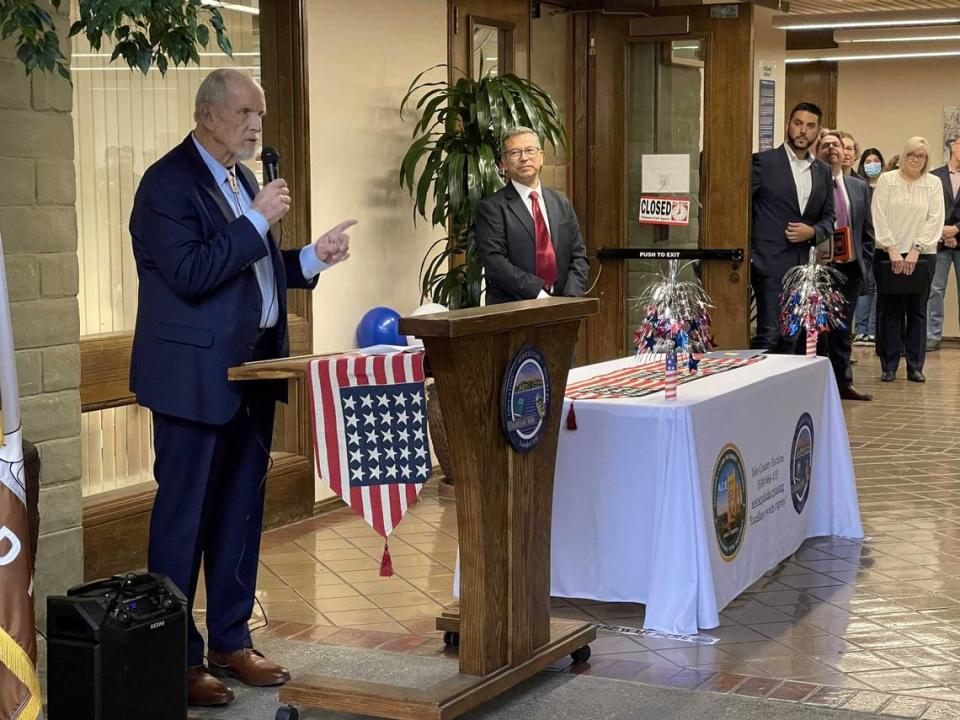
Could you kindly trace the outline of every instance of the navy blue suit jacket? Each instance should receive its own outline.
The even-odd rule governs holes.
[[[805,211],[800,213],[796,187],[784,146],[753,155],[751,192],[752,197],[751,253],[752,271],[763,276],[780,278],[790,267],[807,263],[810,249],[816,242],[826,239],[833,230],[835,219],[832,188],[832,172],[826,164],[818,159],[814,160],[811,167],[812,189]],[[816,234],[814,239],[806,243],[793,243],[785,238],[787,223],[802,222],[814,228]]]
[[[850,201],[850,222],[851,238],[856,259],[866,286],[872,286],[872,264],[875,251],[875,235],[872,220],[871,197],[868,185],[861,179],[845,175],[843,179],[846,191]]]
[[[230,420],[240,407],[243,383],[228,382],[227,369],[251,360],[261,318],[262,294],[252,266],[268,252],[254,225],[245,217],[236,217],[189,136],[184,141],[146,170],[137,191],[129,225],[139,280],[138,308],[131,359],[130,388],[140,404],[156,412],[210,424],[222,424]],[[269,335],[271,345],[258,353],[268,358],[283,357],[289,354],[286,288],[313,288],[317,281],[304,279],[297,250],[279,251],[268,234],[279,306],[278,324]],[[260,190],[252,171],[238,163],[238,174],[251,198]],[[285,383],[273,386],[278,399],[285,399]]]

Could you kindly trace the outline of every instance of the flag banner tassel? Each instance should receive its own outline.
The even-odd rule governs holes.
[[[574,403],[575,402],[571,401],[568,413],[566,419],[566,426],[569,431],[574,431],[578,429],[576,415],[574,407]]]
[[[388,543],[385,541],[384,549],[381,562],[380,571],[380,577],[392,577],[394,573],[393,568],[392,559],[389,552]]]

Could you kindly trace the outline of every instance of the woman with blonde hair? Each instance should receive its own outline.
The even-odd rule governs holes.
[[[874,266],[878,295],[876,345],[882,368],[881,380],[887,382],[895,380],[902,343],[907,359],[907,380],[924,383],[923,369],[925,357],[926,325],[926,308],[937,248],[944,222],[944,207],[942,186],[938,178],[928,173],[930,154],[929,142],[923,137],[911,137],[900,155],[901,167],[882,174],[877,182],[872,201],[872,211],[876,243]]]

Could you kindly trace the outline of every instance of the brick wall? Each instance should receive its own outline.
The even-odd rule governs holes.
[[[37,72],[27,78],[10,41],[0,42],[0,217],[0,228],[8,278],[25,439],[35,443],[41,456],[41,527],[35,588],[39,618],[45,617],[45,596],[82,581],[81,476],[80,442],[78,270],[73,127],[71,119],[71,84],[58,76]],[[69,43],[61,31],[61,49],[69,56]],[[66,29],[66,16],[57,18]]]

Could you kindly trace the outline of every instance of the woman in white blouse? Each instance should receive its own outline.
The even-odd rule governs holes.
[[[872,211],[876,243],[874,265],[878,295],[876,345],[882,368],[881,380],[889,382],[895,379],[902,346],[906,352],[908,381],[924,382],[923,367],[925,358],[926,308],[937,248],[944,224],[944,207],[942,185],[938,178],[928,173],[930,150],[927,140],[921,137],[911,137],[901,154],[901,166],[880,176],[873,194]],[[896,277],[917,275],[921,277]]]

